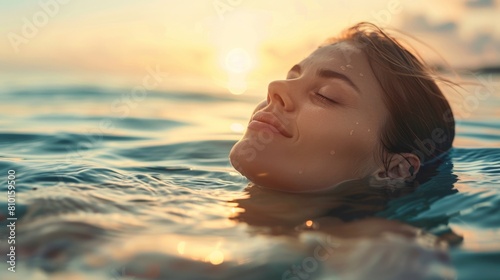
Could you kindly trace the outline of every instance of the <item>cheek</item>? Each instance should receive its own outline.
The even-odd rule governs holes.
[[[301,135],[310,142],[316,143],[316,147],[322,147],[331,144],[342,144],[354,136],[352,130],[356,130],[355,122],[351,121],[352,118],[341,114],[310,114],[310,116],[304,118],[299,126],[302,128]],[[323,145],[318,145],[320,143]]]
[[[356,117],[336,116],[316,116],[309,119],[305,119],[301,126],[302,126],[301,136],[304,141],[304,151],[310,152],[313,151],[318,156],[325,155],[334,157],[329,157],[333,161],[343,159],[347,160],[354,159],[361,157],[365,158],[369,154],[373,154],[374,144],[376,141],[377,129],[365,121],[360,120],[356,122]]]

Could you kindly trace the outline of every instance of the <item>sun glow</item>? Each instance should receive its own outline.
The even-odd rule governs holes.
[[[237,95],[243,94],[248,88],[247,82],[247,78],[248,74],[253,68],[256,60],[255,55],[251,55],[250,52],[242,48],[233,48],[228,51],[224,56],[223,67],[227,73],[227,80],[226,87],[232,94]]]
[[[227,54],[225,58],[225,69],[231,73],[244,73],[248,72],[252,65],[252,60],[249,53],[245,49],[241,48],[232,48]]]
[[[216,20],[211,22],[209,26],[210,34],[210,39],[216,50],[218,59],[222,72],[222,76],[218,75],[222,85],[231,93],[237,95],[245,93],[249,87],[249,78],[251,73],[256,70],[259,65],[260,52],[259,51],[266,38],[266,32],[261,32],[265,29],[266,15],[261,12],[250,9],[238,9],[230,13],[224,14],[224,21]]]
[[[247,89],[246,75],[235,75],[229,74],[229,75],[226,87],[232,94],[236,95],[240,95],[244,93]]]
[[[216,250],[212,252],[207,258],[210,263],[214,265],[218,265],[223,263],[224,261],[224,256],[222,252],[218,250]]]

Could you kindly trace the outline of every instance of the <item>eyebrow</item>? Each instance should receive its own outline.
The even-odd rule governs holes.
[[[359,93],[361,93],[360,89],[354,84],[350,78],[343,74],[334,71],[329,69],[319,69],[316,71],[316,75],[317,75],[324,78],[335,79],[340,79],[346,82],[352,87]],[[290,72],[294,71],[295,72],[301,73],[301,67],[299,64],[295,64],[290,70]]]

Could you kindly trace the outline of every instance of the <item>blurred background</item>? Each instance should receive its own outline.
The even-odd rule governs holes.
[[[158,86],[162,89],[191,90],[231,94],[263,94],[269,81],[283,77],[292,65],[305,57],[327,38],[360,21],[369,21],[381,26],[400,30],[425,42],[428,46],[409,41],[430,62],[443,64],[436,54],[440,55],[453,67],[473,70],[484,67],[494,67],[500,65],[500,2],[491,0],[435,1],[379,0],[375,1],[317,0],[263,1],[230,0],[150,1],[118,0],[99,1],[59,0],[19,0],[0,2],[0,83],[2,87],[71,84],[91,84],[109,87],[133,86],[140,82],[149,69],[157,69],[166,76]]]

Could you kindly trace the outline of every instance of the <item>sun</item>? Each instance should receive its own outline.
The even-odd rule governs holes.
[[[253,62],[249,52],[242,48],[234,48],[229,50],[225,57],[225,67],[228,72],[235,73],[245,73],[249,71],[253,66]]]

